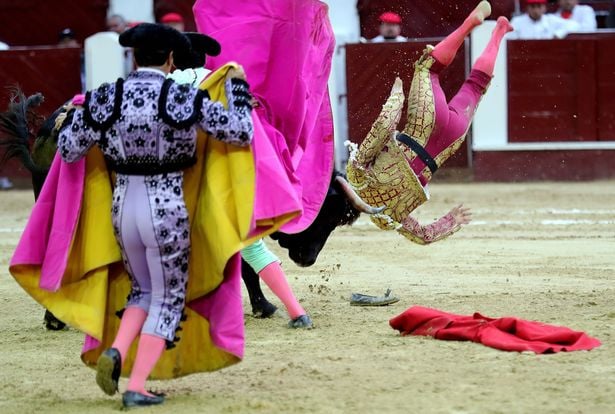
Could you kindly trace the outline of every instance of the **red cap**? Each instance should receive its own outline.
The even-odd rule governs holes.
[[[183,23],[184,21],[183,17],[180,14],[176,13],[168,13],[161,17],[160,22],[163,23]]]
[[[547,0],[526,0],[526,4],[546,4],[547,2]]]
[[[400,16],[397,14],[393,12],[386,12],[382,14],[381,14],[379,18],[379,19],[382,23],[397,24],[401,24],[402,20]]]

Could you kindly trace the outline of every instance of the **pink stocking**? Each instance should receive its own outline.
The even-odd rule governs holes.
[[[141,334],[136,357],[129,381],[127,386],[127,390],[137,392],[144,395],[153,396],[145,390],[145,383],[149,375],[154,368],[160,357],[165,347],[165,339],[156,336],[145,334]]]
[[[496,26],[493,31],[491,38],[484,51],[474,64],[473,69],[478,70],[490,76],[493,76],[494,66],[502,39],[506,33],[512,31],[513,29],[507,18],[502,16],[498,18]]]
[[[284,304],[291,319],[295,319],[299,316],[307,314],[295,297],[290,286],[287,281],[283,270],[278,262],[273,262],[264,268],[259,272],[259,276],[264,280],[267,285],[272,291]]]
[[[491,13],[491,7],[488,1],[481,1],[465,20],[461,26],[439,43],[435,47],[431,54],[431,56],[444,66],[448,66],[453,60],[458,50],[463,43],[465,38],[469,35],[474,28],[482,23]]]
[[[129,307],[125,309],[120,322],[120,327],[111,348],[116,348],[119,352],[123,362],[133,341],[140,332],[147,316],[147,313],[142,309],[138,307]]]

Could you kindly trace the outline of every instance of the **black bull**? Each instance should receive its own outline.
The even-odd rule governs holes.
[[[54,128],[56,117],[63,112],[63,108],[59,109],[39,127],[35,135],[37,117],[33,109],[42,102],[42,95],[37,94],[27,98],[19,91],[15,90],[7,111],[0,114],[0,148],[5,148],[5,156],[0,162],[0,166],[9,158],[17,157],[32,174],[32,181],[35,199],[38,198],[55,152],[58,131]],[[371,213],[379,211],[368,206],[359,199],[339,172],[334,171],[326,197],[319,213],[312,224],[301,233],[294,234],[274,233],[271,237],[278,241],[279,245],[288,250],[290,258],[298,265],[304,267],[313,265],[331,233],[338,226],[352,224],[359,216],[361,211]],[[259,276],[242,260],[242,277],[248,291],[253,312],[257,316],[266,317],[271,315],[276,309],[265,297],[261,289]],[[45,317],[47,329],[61,329],[64,325],[48,312]],[[33,149],[30,148],[32,138],[36,138]]]
[[[279,232],[272,234],[271,238],[277,241],[281,247],[287,249],[290,259],[301,267],[307,267],[313,265],[333,230],[338,226],[345,225],[350,225],[356,221],[362,211],[366,211],[360,205],[356,207],[351,201],[352,195],[347,195],[342,174],[334,171],[325,200],[317,216],[310,226],[302,232],[294,234],[287,234]],[[252,308],[253,314],[260,317],[268,317],[277,309],[267,301],[260,287],[260,278],[246,262],[242,259],[242,277],[248,291]]]

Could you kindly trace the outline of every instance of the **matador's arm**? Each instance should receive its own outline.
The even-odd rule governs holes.
[[[468,209],[464,208],[461,205],[454,208],[448,213],[433,223],[423,226],[409,214],[397,231],[404,236],[414,242],[422,245],[432,243],[443,239],[451,235],[460,229],[464,225],[469,223],[471,219],[471,214]]]
[[[371,164],[386,144],[399,123],[404,102],[403,84],[400,78],[396,78],[389,97],[383,106],[382,110],[365,139],[363,140],[355,157],[356,162],[362,167],[366,167]]]

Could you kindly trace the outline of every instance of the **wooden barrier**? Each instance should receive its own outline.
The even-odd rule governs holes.
[[[81,91],[81,80],[80,76],[81,60],[81,49],[75,48],[36,47],[38,48],[19,48],[0,52],[0,104],[3,111],[7,108],[11,86],[18,85],[27,96],[40,91],[46,99],[38,111],[41,115],[47,116],[73,96]],[[24,177],[30,175],[16,162],[11,162],[0,172],[0,176],[7,175],[11,177]]]

